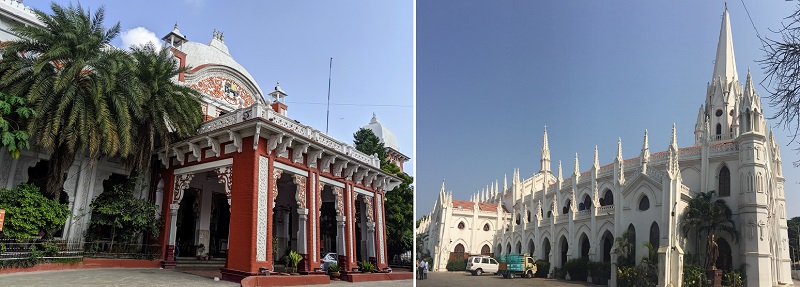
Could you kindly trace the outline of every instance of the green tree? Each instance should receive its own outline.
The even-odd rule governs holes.
[[[790,253],[790,257],[792,258],[792,262],[797,262],[799,253],[800,253],[800,249],[797,248],[800,243],[800,217],[794,217],[787,221],[788,230],[788,234]]]
[[[700,239],[705,239],[706,247],[710,246],[715,239],[718,233],[723,232],[730,235],[734,242],[738,242],[739,237],[739,233],[732,218],[732,212],[725,201],[721,199],[713,200],[715,191],[710,191],[706,192],[701,192],[688,201],[688,205],[684,212],[682,226],[684,234],[688,235],[693,229],[699,243]],[[708,268],[717,263],[706,260],[705,267]],[[698,252],[699,254],[699,244],[697,244]]]
[[[91,11],[84,11],[80,5],[64,7],[51,3],[52,15],[35,9],[34,13],[45,26],[17,25],[11,30],[21,38],[4,44],[0,66],[0,91],[26,98],[38,116],[29,121],[27,129],[36,145],[51,153],[48,165],[48,177],[44,193],[51,198],[56,198],[61,191],[67,170],[78,154],[86,154],[93,160],[103,156],[127,156],[133,148],[133,140],[130,131],[133,127],[131,119],[141,101],[139,91],[132,73],[134,65],[127,53],[109,46],[110,41],[118,35],[120,27],[118,22],[107,30],[103,25],[105,9],[99,8],[92,16]]]
[[[411,186],[414,178],[400,171],[399,167],[387,160],[385,147],[378,137],[369,129],[361,128],[354,135],[354,143],[357,150],[369,155],[377,154],[381,162],[381,166],[383,170],[398,177],[402,180],[401,184],[390,191],[386,193],[385,209],[386,221],[386,232],[388,253],[390,258],[404,253],[412,249],[414,236],[413,231],[413,187]]]
[[[157,206],[147,200],[136,198],[133,193],[135,180],[129,180],[128,183],[116,185],[110,190],[104,192],[94,199],[90,206],[92,209],[92,216],[89,224],[90,228],[109,231],[108,239],[111,239],[112,249],[115,241],[132,242],[145,232],[150,234],[157,235],[160,227],[160,221],[153,216],[157,210]],[[93,233],[86,236],[95,236]]]
[[[377,155],[380,160],[382,169],[386,170],[387,166],[389,163],[387,159],[386,153],[386,149],[383,142],[369,129],[361,128],[354,135],[354,144],[357,150],[368,155]]]
[[[140,172],[148,170],[152,154],[157,146],[168,148],[171,139],[170,135],[173,131],[178,137],[182,138],[194,135],[203,119],[199,98],[201,94],[190,87],[176,83],[172,79],[182,72],[187,71],[189,67],[179,68],[166,47],[158,50],[151,44],[136,47],[131,48],[131,55],[136,63],[135,76],[141,86],[142,98],[139,108],[142,112],[133,119],[135,152],[131,153],[128,161],[133,168],[132,174],[136,175]]]
[[[35,116],[35,112],[29,107],[23,98],[7,94],[0,92],[0,140],[1,146],[5,146],[13,158],[19,158],[21,149],[25,149],[29,148],[29,138],[27,133],[22,126],[23,121]]]
[[[69,214],[68,205],[59,203],[58,200],[45,198],[41,193],[38,187],[31,184],[23,183],[11,189],[0,189],[0,209],[6,209],[6,214],[4,223],[3,234],[7,237],[18,239],[26,239],[38,236],[43,232],[46,237],[50,237],[54,231],[63,227]]]

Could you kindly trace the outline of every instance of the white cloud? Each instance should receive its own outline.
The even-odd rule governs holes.
[[[138,27],[126,31],[121,34],[122,45],[124,49],[128,49],[133,46],[139,45],[143,45],[151,41],[155,47],[161,49],[161,44],[160,40],[154,32],[150,31],[143,27]]]

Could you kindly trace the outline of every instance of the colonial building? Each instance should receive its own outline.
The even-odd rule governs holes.
[[[559,162],[556,172],[552,171],[546,129],[544,133],[539,172],[524,180],[515,169],[510,186],[504,183],[501,190],[497,181],[467,201],[455,200],[443,185],[433,210],[417,229],[417,233],[426,235],[425,250],[434,255],[433,266],[435,270],[444,270],[448,259],[477,254],[531,253],[535,258],[549,261],[553,267],[562,267],[569,258],[587,257],[594,261],[611,262],[614,239],[627,230],[631,230],[636,246],[647,240],[659,250],[659,286],[681,286],[683,257],[688,252],[705,254],[705,248],[680,231],[681,219],[688,201],[699,193],[712,190],[731,207],[740,237],[738,241],[724,233],[717,236],[719,256],[715,264],[724,270],[745,265],[748,286],[792,285],[787,233],[786,208],[780,149],[764,118],[761,100],[749,73],[742,84],[737,74],[728,11],[723,14],[713,74],[707,89],[704,103],[700,106],[693,135],[695,145],[681,148],[677,144],[678,131],[673,127],[668,151],[651,152],[645,130],[639,158],[623,159],[621,140],[614,163],[600,165],[596,151],[589,170],[581,170],[576,156],[573,172],[565,176]],[[647,254],[645,248],[636,248],[634,257],[638,262]],[[616,272],[612,272],[610,286],[616,286]]]
[[[303,256],[298,269],[302,274],[320,270],[322,256],[329,252],[338,253],[339,264],[345,273],[357,268],[356,261],[371,261],[379,271],[388,268],[384,207],[385,193],[399,184],[400,179],[381,170],[377,156],[362,153],[350,146],[288,116],[287,93],[277,84],[265,95],[253,77],[229,53],[222,32],[214,31],[208,44],[190,41],[179,30],[177,24],[163,39],[181,67],[192,67],[174,80],[200,91],[203,113],[206,119],[195,136],[172,144],[158,152],[154,172],[141,182],[138,196],[156,203],[165,223],[157,240],[162,246],[162,265],[167,268],[176,266],[175,257],[211,254],[228,258],[222,271],[223,279],[236,280],[256,274],[261,270],[274,270],[274,263],[292,250]],[[90,202],[113,184],[127,179],[128,169],[111,158],[95,162],[87,158],[78,158],[69,171],[63,194],[73,215],[64,227],[63,238],[83,238],[91,215]],[[11,159],[6,151],[0,151],[0,187],[10,188],[20,183],[36,180],[31,175],[43,177],[49,155],[43,152],[24,151],[19,159]],[[0,0],[0,40],[7,41],[17,38],[7,30],[11,23],[20,22],[29,25],[43,25],[28,8],[16,1]],[[408,158],[399,153],[396,141],[389,130],[381,127],[385,134],[381,139],[401,156],[394,156],[401,163]]]

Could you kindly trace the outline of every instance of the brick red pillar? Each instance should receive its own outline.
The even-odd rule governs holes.
[[[227,267],[221,269],[222,279],[230,281],[238,282],[245,277],[257,274],[260,267],[272,268],[271,262],[264,261],[256,262],[257,219],[258,207],[259,170],[260,155],[264,149],[264,144],[260,141],[258,150],[253,150],[253,137],[249,137],[242,140],[242,151],[233,154],[232,185],[230,222],[230,236]],[[270,176],[267,170],[265,175]],[[266,242],[272,242],[269,238]]]
[[[174,268],[176,264],[174,258],[174,252],[175,246],[169,244],[170,224],[171,221],[170,208],[174,195],[174,168],[169,167],[162,172],[162,178],[164,182],[164,188],[161,206],[161,216],[166,224],[163,225],[159,234],[159,241],[162,247],[161,254],[163,255],[161,263],[162,268]]]

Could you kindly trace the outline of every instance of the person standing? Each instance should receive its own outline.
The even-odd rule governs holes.
[[[423,269],[423,279],[427,279],[428,270],[428,266],[429,267],[427,262],[423,260],[424,264],[425,262],[425,267]]]
[[[423,259],[422,259],[419,264],[419,275],[418,275],[420,280],[424,280],[426,276],[425,276],[427,272],[427,262]]]

